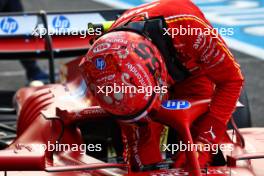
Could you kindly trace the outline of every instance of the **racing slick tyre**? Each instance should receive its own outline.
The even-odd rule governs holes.
[[[243,128],[252,127],[251,117],[249,103],[247,94],[245,88],[242,92],[240,96],[239,101],[243,106],[244,107],[237,107],[236,111],[233,113],[233,117],[236,124],[238,128]],[[229,121],[228,128],[230,129],[233,127]]]

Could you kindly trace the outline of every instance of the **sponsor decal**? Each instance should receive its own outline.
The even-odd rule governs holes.
[[[102,78],[96,80],[96,82],[109,81],[113,80],[115,78],[115,74],[111,74],[111,75],[106,76]]]
[[[114,38],[112,39],[113,38],[105,40],[110,43],[120,43],[125,45],[128,44],[128,41],[124,39],[120,38]],[[117,34],[116,36],[118,36]]]
[[[92,109],[94,108],[87,108],[89,109],[85,109],[82,111],[81,112],[82,115],[96,115],[105,114],[105,112],[102,108],[98,108]]]
[[[214,140],[216,137],[216,136],[213,131],[213,126],[211,126],[210,131],[209,129],[206,133],[205,131],[204,134],[210,134],[212,139]]]
[[[204,33],[200,33],[197,37],[193,46],[193,48],[197,50],[197,49],[201,49],[202,48],[201,44],[203,43],[203,46],[206,41],[206,39],[204,35],[202,34]]]
[[[52,23],[54,28],[57,29],[66,29],[70,27],[70,22],[68,18],[62,15],[58,16],[57,16],[53,19]]]
[[[146,80],[148,85],[151,85],[152,84],[150,80],[150,75],[148,75],[146,71],[143,69],[142,65],[138,64],[137,63],[137,67],[140,69],[138,70],[142,72],[144,77]]]
[[[127,63],[126,65],[129,71],[133,73],[134,75],[139,81],[142,86],[147,86],[146,82],[145,82],[144,78],[135,66],[130,63]]]
[[[97,58],[95,62],[96,67],[98,70],[102,70],[105,69],[106,65],[106,63],[104,59],[102,58]]]
[[[212,56],[216,51],[217,47],[216,49],[216,43],[214,43],[212,47],[207,53],[208,54],[203,55],[201,58],[201,62],[206,63],[204,64],[209,64],[211,62]]]
[[[102,52],[110,48],[111,46],[111,44],[109,43],[103,43],[98,45],[93,49],[93,53],[96,53],[94,54]]]
[[[3,32],[6,33],[11,34],[15,33],[18,29],[19,27],[18,23],[14,18],[10,17],[6,17],[2,19],[0,23],[0,27]]]
[[[162,106],[163,108],[171,110],[180,110],[187,109],[191,107],[191,103],[189,101],[183,100],[169,100],[164,102],[163,101]]]

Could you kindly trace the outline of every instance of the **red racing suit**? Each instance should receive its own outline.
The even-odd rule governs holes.
[[[163,0],[145,4],[127,11],[113,24],[112,28],[117,27],[129,21],[142,17],[149,18],[161,16],[165,18],[168,28],[163,32],[169,34],[172,38],[174,46],[178,52],[179,59],[192,75],[184,81],[174,83],[173,87],[175,87],[173,94],[174,98],[210,99],[211,101],[208,113],[198,123],[202,124],[195,131],[196,141],[202,138],[202,142],[218,143],[225,132],[226,126],[234,110],[242,88],[244,80],[240,70],[240,67],[227,47],[223,40],[212,27],[198,7],[188,0]],[[154,122],[150,121],[146,125],[128,124],[121,123],[121,127],[123,131],[124,139],[127,148],[126,152],[127,160],[135,167],[156,163],[161,161],[161,157],[159,151],[159,139],[162,126]],[[217,138],[213,140],[204,133],[212,127]],[[195,29],[198,29],[203,32],[195,32]]]

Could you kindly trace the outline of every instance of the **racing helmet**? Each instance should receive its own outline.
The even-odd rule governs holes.
[[[129,31],[113,31],[103,35],[93,43],[88,52],[81,62],[80,65],[80,69],[88,87],[101,107],[109,113],[120,119],[127,120],[133,119],[137,120],[145,116],[153,110],[158,110],[162,100],[167,98],[167,80],[168,74],[164,60],[162,55],[156,46],[152,43],[150,39],[135,32]]]

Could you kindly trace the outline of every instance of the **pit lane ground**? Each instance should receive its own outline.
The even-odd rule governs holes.
[[[252,117],[253,126],[264,126],[264,72],[264,61],[255,58],[235,51],[233,52],[240,64],[246,78],[246,88],[249,98]],[[49,11],[63,11],[101,9],[109,9],[113,8],[99,3],[94,2],[90,0],[52,0],[22,0],[24,7],[26,11],[38,11],[42,9]],[[6,89],[9,90],[16,90],[24,86],[26,82],[23,69],[18,61],[0,61],[0,90]],[[42,67],[47,70],[47,61],[39,61]],[[56,61],[58,68],[60,62],[66,62],[65,61]]]

